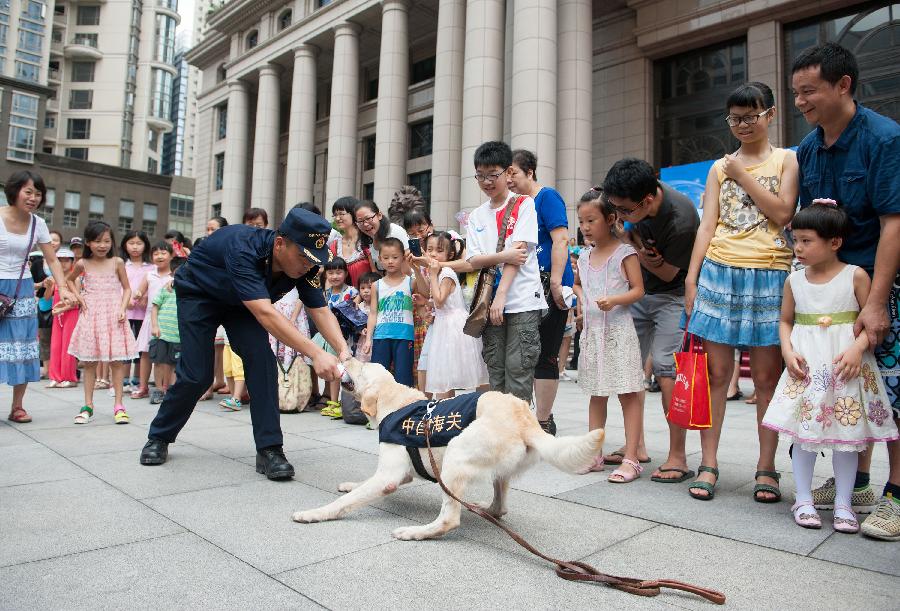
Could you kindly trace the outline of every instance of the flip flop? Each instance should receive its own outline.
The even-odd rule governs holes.
[[[692,470],[687,470],[675,467],[670,468],[660,468],[657,470],[661,473],[667,473],[674,472],[681,473],[681,476],[676,478],[665,478],[658,476],[651,476],[651,481],[659,483],[681,483],[687,480],[695,477],[695,472]]]
[[[8,417],[8,420],[18,423],[28,423],[32,422],[32,419],[28,413],[21,406],[13,408],[13,409]]]
[[[625,457],[624,451],[618,450],[604,456],[604,459],[607,464],[611,464],[620,465]],[[649,457],[645,460],[638,460],[642,464],[647,464],[653,461]],[[617,457],[617,459],[613,459],[610,457]]]

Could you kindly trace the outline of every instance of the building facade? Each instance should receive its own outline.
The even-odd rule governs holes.
[[[749,80],[764,80],[776,92],[778,116],[772,139],[779,145],[796,144],[809,129],[794,110],[789,86],[789,61],[802,47],[834,39],[855,51],[862,65],[860,100],[894,118],[900,109],[900,13],[892,3],[837,0],[245,0],[232,0],[209,11],[203,39],[188,54],[188,60],[203,73],[197,97],[198,121],[194,171],[196,180],[195,233],[216,213],[234,221],[248,205],[265,208],[274,219],[298,201],[313,201],[325,211],[342,195],[371,198],[384,207],[401,184],[415,184],[426,195],[436,226],[456,226],[458,214],[483,201],[473,177],[472,154],[481,141],[500,139],[537,153],[539,182],[556,187],[570,206],[622,156],[638,156],[660,167],[714,158],[737,148],[723,119],[725,98],[735,86]]]

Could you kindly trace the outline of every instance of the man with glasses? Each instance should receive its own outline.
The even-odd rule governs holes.
[[[645,161],[633,158],[625,158],[615,163],[608,171],[602,189],[619,217],[632,225],[630,236],[641,263],[645,296],[630,308],[640,343],[642,363],[652,356],[653,373],[661,389],[663,408],[668,409],[675,381],[674,353],[679,349],[683,334],[680,324],[684,308],[685,280],[700,219],[690,199],[657,179],[654,169]],[[694,477],[694,472],[687,468],[685,445],[686,431],[669,423],[670,443],[668,458],[652,475],[651,480],[663,483],[678,483]],[[642,433],[638,450],[639,456],[647,456]]]

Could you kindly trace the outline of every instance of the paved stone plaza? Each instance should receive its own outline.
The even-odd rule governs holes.
[[[0,424],[0,508],[0,609],[408,609],[712,608],[711,603],[687,594],[668,592],[654,599],[639,598],[595,585],[567,582],[480,518],[464,513],[461,527],[440,541],[396,542],[389,533],[398,526],[432,521],[440,505],[438,486],[417,480],[380,503],[337,522],[303,525],[290,521],[292,511],[319,506],[335,497],[338,482],[365,478],[376,466],[377,433],[312,414],[284,416],[285,450],[298,472],[293,482],[273,483],[256,474],[249,411],[225,413],[213,402],[201,403],[162,467],[141,467],[137,458],[156,408],[145,401],[128,401],[132,424],[113,425],[111,397],[98,390],[95,421],[80,427],[71,423],[82,401],[81,390],[43,390],[43,383],[30,387],[25,405],[35,422],[23,425]],[[646,578],[674,578],[723,590],[731,608],[888,609],[900,588],[900,546],[831,531],[829,512],[823,512],[823,530],[804,530],[794,525],[789,513],[792,484],[786,447],[778,453],[786,499],[775,506],[751,502],[756,443],[753,408],[734,401],[726,418],[716,499],[709,503],[690,499],[685,484],[665,485],[649,482],[649,468],[642,479],[627,485],[609,484],[605,472],[575,477],[541,464],[513,484],[507,521],[540,549],[559,558],[583,560],[606,572]],[[561,434],[586,431],[586,401],[573,382],[562,383],[555,411]],[[656,395],[650,395],[645,426],[652,467],[663,460],[668,437]],[[621,411],[612,407],[607,449],[623,442]],[[887,470],[884,447],[877,450],[872,477],[880,492]],[[689,435],[690,467],[699,462],[699,438]],[[817,484],[830,474],[830,456],[817,465]],[[470,489],[468,499],[486,499],[490,489],[485,485]],[[2,386],[0,402],[9,405],[10,388]]]

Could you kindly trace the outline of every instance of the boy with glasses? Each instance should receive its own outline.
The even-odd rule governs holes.
[[[534,371],[540,351],[539,327],[542,310],[548,307],[543,295],[536,253],[538,238],[538,224],[533,198],[512,194],[507,187],[506,174],[512,162],[512,151],[506,143],[493,141],[480,145],[474,155],[475,179],[488,200],[469,214],[466,242],[468,261],[474,270],[496,265],[500,267],[490,311],[490,321],[483,334],[483,356],[488,369],[491,389],[509,393],[531,403]],[[501,229],[505,234],[504,249],[497,253],[497,244]],[[501,227],[508,206],[513,206],[506,227]]]

